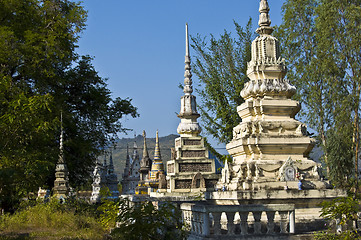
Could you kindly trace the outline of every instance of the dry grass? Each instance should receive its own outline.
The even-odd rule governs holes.
[[[105,238],[106,231],[98,221],[94,215],[86,212],[76,213],[73,208],[67,208],[52,200],[50,203],[42,204],[38,204],[34,206],[25,208],[24,210],[19,211],[12,215],[5,215],[0,217],[0,239],[40,239],[63,239],[61,240],[70,239],[79,239],[100,240]]]

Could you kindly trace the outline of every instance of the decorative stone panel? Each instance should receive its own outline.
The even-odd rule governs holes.
[[[191,187],[192,181],[191,179],[187,179],[185,180],[175,180],[175,189],[190,189]]]
[[[203,188],[205,188],[206,184],[205,185],[205,180],[201,173],[199,172],[193,177],[192,182],[192,189]]]
[[[184,145],[201,145],[201,140],[196,140],[188,139],[184,139],[183,142]]]
[[[159,180],[159,184],[158,188],[161,189],[166,189],[167,187],[167,182],[165,174],[162,172],[160,175]]]
[[[170,189],[170,182],[171,181],[167,180],[167,189]]]
[[[181,155],[183,156],[181,157],[189,158],[204,157],[205,157],[205,150],[189,150],[187,151],[182,151]]]
[[[167,168],[168,172],[169,173],[174,173],[174,164],[168,164],[167,166],[168,170]]]
[[[175,147],[180,147],[181,145],[181,141],[182,140],[178,139],[176,140],[175,141]]]
[[[180,163],[179,166],[179,172],[211,172],[212,170],[211,163]]]

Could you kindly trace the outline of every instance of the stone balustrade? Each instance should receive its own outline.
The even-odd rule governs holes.
[[[290,234],[295,233],[295,206],[292,204],[273,204],[251,205],[210,205],[199,203],[184,203],[180,205],[183,215],[183,220],[190,228],[190,235],[189,239],[217,239],[222,236],[228,239],[236,239],[241,238],[246,235],[263,235]],[[289,223],[289,230],[286,229]],[[253,214],[253,219],[249,216]]]

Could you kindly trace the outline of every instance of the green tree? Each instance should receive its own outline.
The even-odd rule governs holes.
[[[232,139],[233,128],[240,123],[241,120],[237,113],[237,106],[244,102],[240,94],[245,82],[247,82],[247,63],[251,57],[251,45],[254,35],[251,30],[252,23],[251,18],[245,28],[234,22],[236,30],[237,37],[232,37],[232,34],[226,31],[218,39],[211,34],[209,43],[204,38],[199,35],[191,38],[193,42],[192,46],[196,53],[193,66],[194,72],[199,79],[200,83],[197,92],[202,99],[198,103],[204,128],[207,134],[218,140],[221,143],[229,143]]]
[[[287,0],[283,7],[283,22],[279,29],[279,34],[284,46],[284,53],[289,69],[288,77],[298,88],[298,98],[303,104],[303,113],[311,127],[317,131],[320,144],[324,150],[324,155],[329,171],[331,179],[337,181],[340,174],[334,175],[332,169],[337,168],[350,178],[353,174],[357,174],[358,162],[352,159],[359,155],[359,117],[361,82],[360,46],[361,42],[361,1],[335,0]],[[341,147],[333,143],[342,141],[342,148],[350,148],[352,155],[348,150],[346,155],[351,159],[346,159],[343,152],[333,149]],[[344,139],[339,138],[341,133]]]
[[[123,239],[136,240],[140,239],[145,240],[165,240],[169,239],[180,240],[186,239],[187,235],[187,230],[182,221],[182,214],[180,209],[172,203],[159,203],[159,207],[155,207],[152,202],[147,202],[131,203],[127,200],[123,199],[116,202],[105,199],[102,205],[98,209],[102,212],[101,221],[107,228],[115,225],[117,221],[117,226],[112,231],[111,235],[116,239]]]
[[[80,33],[84,29],[87,15],[80,3],[66,0],[0,0],[0,131],[2,135],[0,139],[0,207],[10,209],[20,197],[24,197],[28,191],[36,191],[39,186],[52,187],[54,179],[54,171],[59,152],[60,113],[63,113],[65,136],[65,157],[70,173],[71,184],[77,185],[87,180],[91,169],[96,158],[107,143],[115,137],[117,132],[126,130],[122,125],[120,121],[123,116],[128,114],[133,117],[137,116],[136,108],[132,105],[130,99],[111,98],[111,94],[106,84],[106,79],[102,79],[95,70],[91,63],[91,58],[87,56],[80,56],[75,52]]]

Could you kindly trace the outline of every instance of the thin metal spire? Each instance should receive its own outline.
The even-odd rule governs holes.
[[[185,62],[184,87],[184,91],[185,95],[191,95],[193,91],[192,86],[192,84],[191,63],[189,49],[189,38],[188,29],[188,25],[186,22],[186,51]]]
[[[126,158],[129,159],[129,146],[127,142],[127,153]]]
[[[157,129],[156,136],[156,142],[154,156],[154,160],[160,160],[161,158],[161,156],[159,144],[159,134]]]
[[[143,160],[145,157],[149,158],[147,147],[146,142],[146,133],[144,129],[143,131],[144,142],[143,151]]]
[[[113,160],[112,155],[112,151],[111,149],[110,153],[109,166],[112,167],[113,167]]]
[[[59,154],[59,158],[58,162],[60,163],[64,163],[64,150],[63,141],[64,135],[63,126],[63,122],[62,111],[61,113],[61,120],[60,118],[61,123],[61,127],[60,140],[60,144],[59,148],[60,152]]]
[[[189,51],[189,38],[188,27],[188,23],[186,23],[186,56],[190,56]]]
[[[104,153],[104,159],[103,166],[107,166],[106,153]]]

